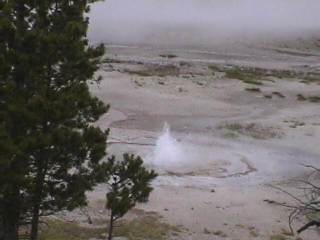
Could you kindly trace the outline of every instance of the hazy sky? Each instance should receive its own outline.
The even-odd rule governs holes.
[[[253,39],[299,35],[303,36],[309,32],[320,30],[320,0],[107,0],[104,2],[96,4],[92,7],[90,32],[89,36],[94,41],[99,41],[123,44],[135,44],[139,43],[158,44],[164,43],[171,44],[204,44],[214,42],[225,42],[231,39]]]

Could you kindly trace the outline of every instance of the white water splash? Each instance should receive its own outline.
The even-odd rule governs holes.
[[[154,150],[153,165],[154,165],[165,170],[169,170],[183,165],[184,159],[185,159],[182,148],[178,141],[172,136],[170,130],[170,126],[166,123],[165,122],[162,133],[157,140],[156,145],[155,152]]]

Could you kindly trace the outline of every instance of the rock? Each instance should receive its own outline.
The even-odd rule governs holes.
[[[134,82],[137,86],[142,87],[143,87],[144,83],[137,80],[134,80]]]
[[[216,230],[218,231],[214,231],[213,234],[217,236],[225,237],[225,234],[220,230]]]
[[[178,90],[180,93],[186,91],[182,88],[184,87],[178,87]]]
[[[211,232],[206,228],[204,228],[203,232],[206,234],[211,234]]]

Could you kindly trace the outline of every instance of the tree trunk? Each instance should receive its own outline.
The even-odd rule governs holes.
[[[18,235],[19,229],[19,206],[14,206],[12,204],[8,203],[8,205],[3,209],[3,213],[0,220],[0,240],[18,240],[19,238],[19,233]]]
[[[39,213],[40,209],[39,204],[35,204],[34,208],[33,206],[32,218],[31,227],[31,231],[30,240],[37,240],[38,236],[38,232],[39,218]]]
[[[114,219],[113,212],[111,209],[111,213],[109,226],[108,233],[109,233],[108,236],[108,240],[112,240],[113,231],[113,227]]]
[[[43,193],[45,181],[45,177],[47,173],[48,167],[49,162],[47,157],[46,150],[42,149],[41,150],[37,160],[37,171],[36,180],[35,185],[36,183],[33,199],[33,207],[32,212],[31,227],[30,240],[37,240],[38,238],[39,217],[40,213],[40,208],[43,197]],[[47,120],[43,120],[43,132],[45,135],[48,131]]]
[[[31,230],[30,236],[30,240],[37,240],[38,238],[38,231],[39,221],[40,207],[42,199],[43,191],[44,180],[46,171],[46,164],[43,164],[40,159],[40,165],[39,163],[38,170],[36,180],[36,188],[34,198],[34,203],[32,211]]]
[[[1,214],[0,217],[0,240],[3,240],[4,238],[4,225],[3,218],[3,214],[0,213]]]
[[[3,227],[3,235],[1,239],[2,240],[17,240],[19,239],[18,235],[18,231],[19,227],[16,221],[11,221],[7,219],[8,220],[4,220]]]

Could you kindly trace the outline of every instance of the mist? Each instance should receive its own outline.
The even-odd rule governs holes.
[[[219,44],[231,44],[237,42],[267,41],[277,39],[306,38],[316,34],[320,29],[320,0],[315,0],[109,0],[92,5],[89,34],[89,38],[94,42],[102,42],[112,44],[163,46],[209,46]]]

